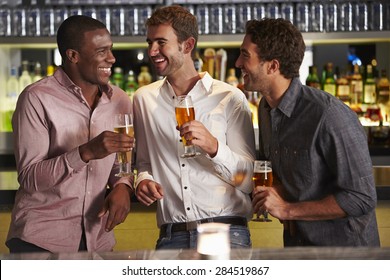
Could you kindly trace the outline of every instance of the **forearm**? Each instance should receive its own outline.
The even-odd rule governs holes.
[[[280,219],[283,220],[303,220],[307,221],[324,220],[342,218],[347,215],[344,210],[340,207],[336,201],[334,196],[330,195],[321,200],[315,201],[309,201],[290,203],[286,203],[283,211],[282,211]]]

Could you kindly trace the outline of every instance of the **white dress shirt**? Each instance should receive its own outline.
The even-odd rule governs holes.
[[[167,79],[161,80],[140,88],[134,96],[134,108],[135,130],[137,142],[137,163],[138,175],[137,184],[144,179],[151,179],[161,184],[164,194],[164,198],[158,201],[157,218],[158,227],[166,223],[188,222],[206,218],[225,216],[240,216],[250,219],[252,215],[252,209],[249,195],[253,187],[252,179],[253,163],[255,156],[255,146],[254,133],[249,106],[245,95],[238,89],[218,80],[213,79],[208,73],[201,73],[201,78],[187,95],[192,95],[195,111],[195,119],[203,123],[213,136],[218,139],[218,151],[215,157],[211,158],[199,148],[197,148],[201,155],[195,158],[184,159],[180,157],[184,150],[179,132],[176,128],[177,124],[175,117],[175,94]],[[244,169],[248,175],[242,183],[235,185],[233,179],[236,172]]]

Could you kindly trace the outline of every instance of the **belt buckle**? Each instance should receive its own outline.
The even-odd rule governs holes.
[[[186,230],[189,231],[196,230],[199,223],[198,221],[192,221],[190,222],[186,222]]]

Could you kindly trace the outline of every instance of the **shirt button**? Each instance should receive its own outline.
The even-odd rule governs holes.
[[[94,169],[91,167],[88,169],[91,171]]]
[[[182,164],[182,167],[185,167],[185,164]]]
[[[185,208],[189,211],[190,209],[190,207]]]
[[[188,187],[186,186],[184,187],[185,191]]]

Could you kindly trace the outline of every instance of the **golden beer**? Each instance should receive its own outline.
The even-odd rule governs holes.
[[[176,107],[175,109],[176,119],[179,127],[185,123],[190,121],[195,120],[195,112],[194,107]],[[182,136],[182,140],[185,146],[187,145],[186,143],[186,139],[183,137]]]
[[[271,187],[273,182],[273,178],[271,162],[269,161],[255,161],[254,168],[253,180],[255,184],[255,186],[264,186]]]
[[[127,151],[129,152],[118,152],[117,154],[118,162],[121,163],[131,163],[132,161],[132,151]],[[128,126],[114,127],[114,131],[118,133],[126,134],[129,136],[134,137],[134,128],[131,124],[131,126]]]

